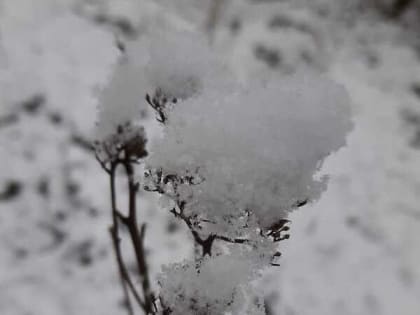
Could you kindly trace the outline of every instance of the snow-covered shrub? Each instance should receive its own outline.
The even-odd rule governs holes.
[[[257,293],[252,293],[252,282],[257,279],[260,271],[271,265],[276,265],[280,255],[277,242],[288,237],[287,215],[294,209],[318,199],[326,186],[326,178],[316,176],[325,158],[345,144],[345,138],[351,127],[347,94],[343,88],[324,77],[308,73],[274,81],[239,84],[198,35],[184,32],[151,32],[134,42],[128,44],[109,85],[102,94],[98,128],[97,157],[105,171],[111,175],[111,192],[114,219],[112,233],[124,290],[130,293],[147,314],[221,314],[228,312],[235,314],[249,314],[264,313]],[[144,225],[138,231],[136,218],[135,194],[140,188],[140,180],[145,190],[160,194],[167,209],[177,218],[185,222],[191,233],[196,246],[202,250],[201,257],[165,267],[159,281],[161,291],[159,295],[151,293],[143,249]],[[140,296],[125,270],[118,243],[118,220],[128,227],[134,245],[144,295]],[[116,207],[113,181],[116,169],[120,164],[126,169],[129,180],[129,213],[126,217]],[[142,128],[140,113],[148,104],[154,110],[163,130],[162,136],[146,146],[148,135]],[[134,164],[144,160],[146,172],[143,179],[134,177]],[[159,305],[153,300],[158,296]]]
[[[348,119],[347,96],[342,88],[323,78],[309,75],[258,86],[247,87],[228,95],[203,96],[189,99],[175,107],[171,113],[165,131],[165,137],[150,148],[151,155],[147,160],[148,167],[162,168],[165,174],[176,174],[185,176],[192,173],[202,179],[200,185],[186,185],[185,189],[179,190],[180,199],[192,201],[184,211],[190,216],[198,216],[221,223],[228,218],[238,218],[244,215],[244,211],[252,211],[261,227],[266,227],[284,217],[301,202],[317,199],[324,188],[325,178],[314,179],[314,175],[321,165],[325,157],[342,146],[345,141],[344,137],[351,125]]]
[[[118,126],[128,123],[140,125],[146,123],[142,118],[149,108],[144,96],[149,95],[151,99],[155,99],[169,107],[177,102],[202,93],[204,86],[208,89],[222,91],[230,89],[233,81],[222,63],[217,56],[209,51],[204,38],[195,33],[185,32],[174,32],[168,33],[161,31],[155,31],[151,34],[124,44],[122,56],[118,61],[107,85],[101,92],[99,99],[100,104],[98,118],[96,139],[101,140],[114,133]]]

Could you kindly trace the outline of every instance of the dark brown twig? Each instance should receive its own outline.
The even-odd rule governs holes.
[[[127,286],[128,285],[132,293],[135,297],[139,297],[138,296],[137,292],[132,284],[131,280],[124,264],[120,247],[119,231],[118,220],[118,211],[116,207],[115,177],[116,166],[113,166],[109,172],[110,178],[111,201],[112,221],[112,225],[109,229],[113,243],[114,252],[116,256],[117,263],[120,275],[121,283],[127,308],[129,315],[134,315],[134,313],[129,296]],[[103,167],[105,170],[107,168]]]
[[[148,268],[146,262],[144,243],[146,225],[142,224],[139,230],[137,223],[137,213],[136,194],[139,188],[139,184],[134,180],[134,173],[131,155],[125,151],[125,159],[115,159],[110,162],[103,162],[97,153],[96,156],[102,168],[109,174],[111,195],[112,224],[110,230],[112,241],[120,276],[124,297],[127,303],[127,308],[129,315],[134,315],[134,310],[130,298],[130,292],[136,302],[146,314],[156,314],[156,308],[154,304],[154,295],[151,291]],[[138,272],[141,279],[143,298],[141,298],[128,271],[124,261],[120,245],[120,236],[119,225],[123,224],[129,232],[130,237],[135,253]],[[116,181],[116,171],[119,164],[125,168],[128,181],[129,193],[129,209],[127,216],[123,215],[117,208],[117,204],[116,189],[115,185]]]
[[[137,215],[136,194],[139,188],[139,184],[135,182],[133,166],[128,159],[123,162],[124,169],[125,168],[128,180],[129,196],[129,213],[126,221],[124,222],[129,231],[136,258],[144,296],[144,301],[145,305],[144,310],[147,314],[154,314],[154,304],[153,306],[154,296],[151,291],[148,268],[145,257],[144,242],[146,224],[142,224],[140,230],[139,229],[137,223]]]

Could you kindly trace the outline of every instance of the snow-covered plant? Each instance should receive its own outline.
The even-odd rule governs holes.
[[[293,210],[318,199],[326,187],[327,177],[316,176],[325,158],[345,144],[345,138],[351,127],[347,94],[342,87],[319,75],[303,74],[275,81],[240,84],[198,35],[185,32],[159,32],[155,31],[127,44],[108,86],[102,93],[96,145],[96,155],[104,170],[110,175],[113,222],[111,232],[124,290],[128,303],[132,297],[146,314],[265,314],[259,293],[252,290],[262,271],[272,265],[278,265],[279,252],[278,242],[289,237],[288,214]],[[136,193],[141,189],[161,195],[161,206],[185,223],[199,252],[195,258],[164,267],[158,281],[160,292],[152,292],[144,250],[145,222],[139,229],[136,213]],[[125,225],[130,233],[141,279],[141,294],[127,271],[119,244],[119,224]],[[125,167],[129,182],[128,215],[117,209],[115,190],[115,173],[118,166]],[[147,110],[146,105],[153,109],[163,131],[157,136],[144,126],[148,124],[140,114]],[[136,163],[143,163],[144,176],[135,176]],[[130,302],[128,311],[133,312]]]

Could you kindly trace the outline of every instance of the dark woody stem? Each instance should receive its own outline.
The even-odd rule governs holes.
[[[109,229],[112,241],[120,276],[121,283],[128,312],[130,315],[134,315],[134,313],[130,299],[128,289],[129,289],[135,297],[139,297],[137,292],[132,284],[131,280],[124,262],[122,256],[120,245],[119,229],[118,220],[118,211],[116,207],[115,179],[115,166],[111,166],[109,173],[110,177],[111,203],[112,215],[112,225]]]
[[[154,305],[154,296],[151,291],[148,266],[147,265],[144,245],[145,231],[146,225],[142,223],[140,230],[137,221],[137,211],[136,194],[139,188],[139,184],[134,179],[134,170],[130,160],[128,159],[114,161],[109,168],[111,195],[112,223],[110,230],[114,250],[121,280],[124,295],[126,302],[129,315],[134,315],[134,311],[130,299],[130,292],[136,302],[145,314],[156,314],[156,309]],[[120,223],[128,230],[135,254],[138,274],[141,280],[141,285],[143,297],[141,298],[139,293],[133,282],[125,264],[121,250],[120,243]],[[129,207],[127,216],[123,215],[117,208],[117,204],[115,184],[115,178],[116,170],[119,165],[122,165],[126,171],[129,191]]]
[[[139,183],[136,183],[134,179],[134,173],[133,166],[129,160],[124,160],[123,165],[126,171],[128,180],[129,194],[129,214],[123,221],[129,231],[137,262],[138,271],[140,276],[144,297],[145,304],[144,311],[148,314],[153,314],[154,312],[153,306],[154,296],[151,291],[148,267],[146,262],[144,242],[146,227],[145,223],[142,224],[140,230],[137,224],[137,213],[136,194],[139,189]]]

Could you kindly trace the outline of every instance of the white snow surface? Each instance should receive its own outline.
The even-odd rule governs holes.
[[[168,122],[163,139],[154,143],[150,148],[151,154],[146,163],[149,167],[162,168],[167,174],[182,174],[198,172],[202,178],[202,182],[182,191],[181,198],[187,200],[191,196],[192,202],[186,211],[194,215],[203,216],[210,220],[223,222],[226,217],[239,217],[246,208],[253,211],[262,227],[268,227],[282,218],[300,202],[305,200],[316,201],[325,187],[326,178],[314,179],[314,175],[322,165],[323,160],[332,152],[344,145],[346,134],[351,128],[348,96],[343,88],[323,77],[310,74],[302,74],[287,79],[271,81],[265,84],[252,84],[225,96],[222,92],[215,90],[216,95],[196,97],[176,105],[170,113]]]
[[[420,311],[420,253],[418,243],[420,223],[420,151],[417,143],[419,108],[420,63],[414,37],[395,22],[368,15],[360,17],[347,10],[347,19],[335,19],[340,9],[337,1],[298,1],[252,5],[243,0],[231,2],[220,18],[213,44],[219,52],[230,59],[237,72],[246,80],[282,76],[301,68],[310,68],[345,86],[350,96],[355,126],[346,147],[327,159],[321,173],[330,175],[328,188],[319,201],[301,208],[289,216],[292,221],[291,239],[281,243],[281,266],[273,269],[261,284],[273,314],[324,315],[348,314],[353,315],[418,315]],[[121,305],[121,293],[107,228],[110,222],[107,180],[91,154],[74,141],[74,136],[92,138],[96,118],[98,87],[104,86],[120,57],[111,28],[90,19],[97,12],[125,18],[140,28],[163,20],[179,29],[200,29],[205,6],[190,6],[192,0],[184,0],[177,6],[161,7],[166,1],[139,1],[139,14],[132,12],[137,6],[119,5],[120,1],[44,0],[3,0],[0,4],[0,153],[1,160],[0,185],[1,194],[14,181],[21,185],[16,197],[0,201],[0,315],[41,314],[45,315],[126,314]],[[158,208],[154,198],[142,192],[139,196],[142,217],[149,222],[146,239],[153,279],[161,270],[161,265],[182,261],[191,255],[189,235],[164,211]],[[44,94],[46,102],[36,114],[25,111],[24,103],[36,94]],[[286,15],[292,22],[288,30],[268,28],[269,21],[276,15]],[[277,60],[283,49],[286,62],[270,69],[268,60]],[[239,19],[241,25],[236,34],[231,28],[233,18]],[[265,53],[255,58],[255,44],[265,47]],[[92,15],[80,15],[80,7],[88,7]],[[125,253],[130,254],[129,245],[123,242]],[[126,189],[122,184],[119,190],[123,195]],[[315,40],[301,42],[307,36]],[[292,58],[294,50],[301,58]],[[19,119],[3,119],[15,115]]]

